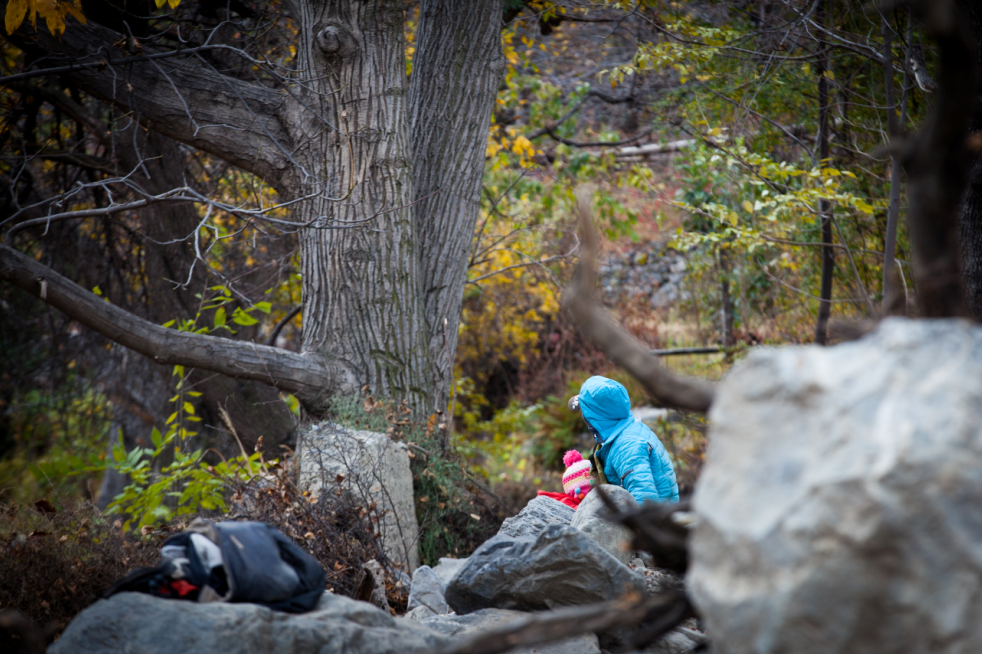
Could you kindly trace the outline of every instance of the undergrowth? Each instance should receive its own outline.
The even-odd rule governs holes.
[[[511,514],[508,507],[491,493],[483,482],[470,473],[453,440],[450,447],[445,449],[444,428],[433,420],[428,424],[420,424],[409,419],[409,411],[403,406],[377,401],[369,396],[364,398],[350,397],[337,399],[331,404],[330,418],[349,428],[387,433],[393,439],[408,444],[413,482],[416,515],[419,526],[419,553],[423,564],[436,565],[441,557],[463,558],[496,533],[503,519]]]

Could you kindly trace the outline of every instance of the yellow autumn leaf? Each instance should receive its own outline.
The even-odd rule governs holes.
[[[159,9],[160,8],[165,4],[167,0],[155,0],[156,7]]]
[[[750,201],[745,200],[742,204],[742,206],[747,213],[753,213],[754,211],[754,205],[749,202]]]
[[[10,0],[7,6],[5,18],[5,26],[8,34],[12,34],[22,23],[27,11],[27,0]]]
[[[60,36],[65,30],[64,16],[65,12],[60,6],[57,0],[35,0],[34,4],[34,8],[41,17],[45,19],[49,31],[55,36]],[[34,24],[36,29],[36,22]]]
[[[517,154],[528,157],[534,156],[535,152],[533,145],[525,136],[519,135],[513,142],[512,150]]]
[[[173,9],[177,8],[180,2],[180,0],[167,0],[167,3],[171,9]]]

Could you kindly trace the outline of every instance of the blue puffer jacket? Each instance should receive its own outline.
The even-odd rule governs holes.
[[[679,494],[675,472],[667,451],[653,432],[645,425],[633,417],[630,410],[630,399],[624,386],[617,382],[601,376],[593,376],[582,385],[579,396],[580,408],[585,419],[595,430],[595,437],[601,446],[599,453],[608,483],[619,485],[629,491],[639,503],[646,500],[678,502]]]

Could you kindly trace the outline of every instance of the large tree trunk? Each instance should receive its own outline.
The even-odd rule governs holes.
[[[430,384],[434,409],[446,409],[451,383],[468,259],[480,206],[480,196],[488,130],[498,88],[505,69],[500,36],[502,0],[422,0],[416,55],[410,83],[415,193],[415,224],[419,240],[420,279],[430,358]]]
[[[982,150],[977,149],[974,154],[969,181],[961,209],[959,224],[967,312],[977,319],[982,319]],[[967,15],[976,47],[976,57],[977,69],[982,70],[982,7],[973,0],[961,0],[959,4],[962,11]],[[970,132],[977,135],[982,133],[982,75],[976,85],[975,98],[970,127]]]
[[[319,122],[298,107],[286,122],[299,148],[294,155],[302,168],[295,168],[284,185],[291,199],[318,194],[301,204],[296,216],[301,224],[301,251],[303,286],[303,351],[334,361],[338,375],[333,392],[355,392],[365,384],[380,396],[406,399],[415,410],[429,409],[428,354],[419,293],[418,250],[411,204],[413,200],[412,160],[403,30],[403,10],[401,0],[350,3],[344,0],[322,3],[298,3],[300,30],[298,69],[309,72],[307,105],[320,108]]]

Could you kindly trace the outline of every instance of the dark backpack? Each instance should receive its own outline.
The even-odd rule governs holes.
[[[141,592],[163,597],[203,602],[216,601],[257,603],[279,611],[297,613],[313,610],[324,591],[326,576],[322,567],[315,559],[270,525],[258,522],[213,522],[197,519],[187,530],[166,539],[161,548],[162,561],[157,567],[136,569],[116,583],[107,593],[107,597],[120,592]]]

